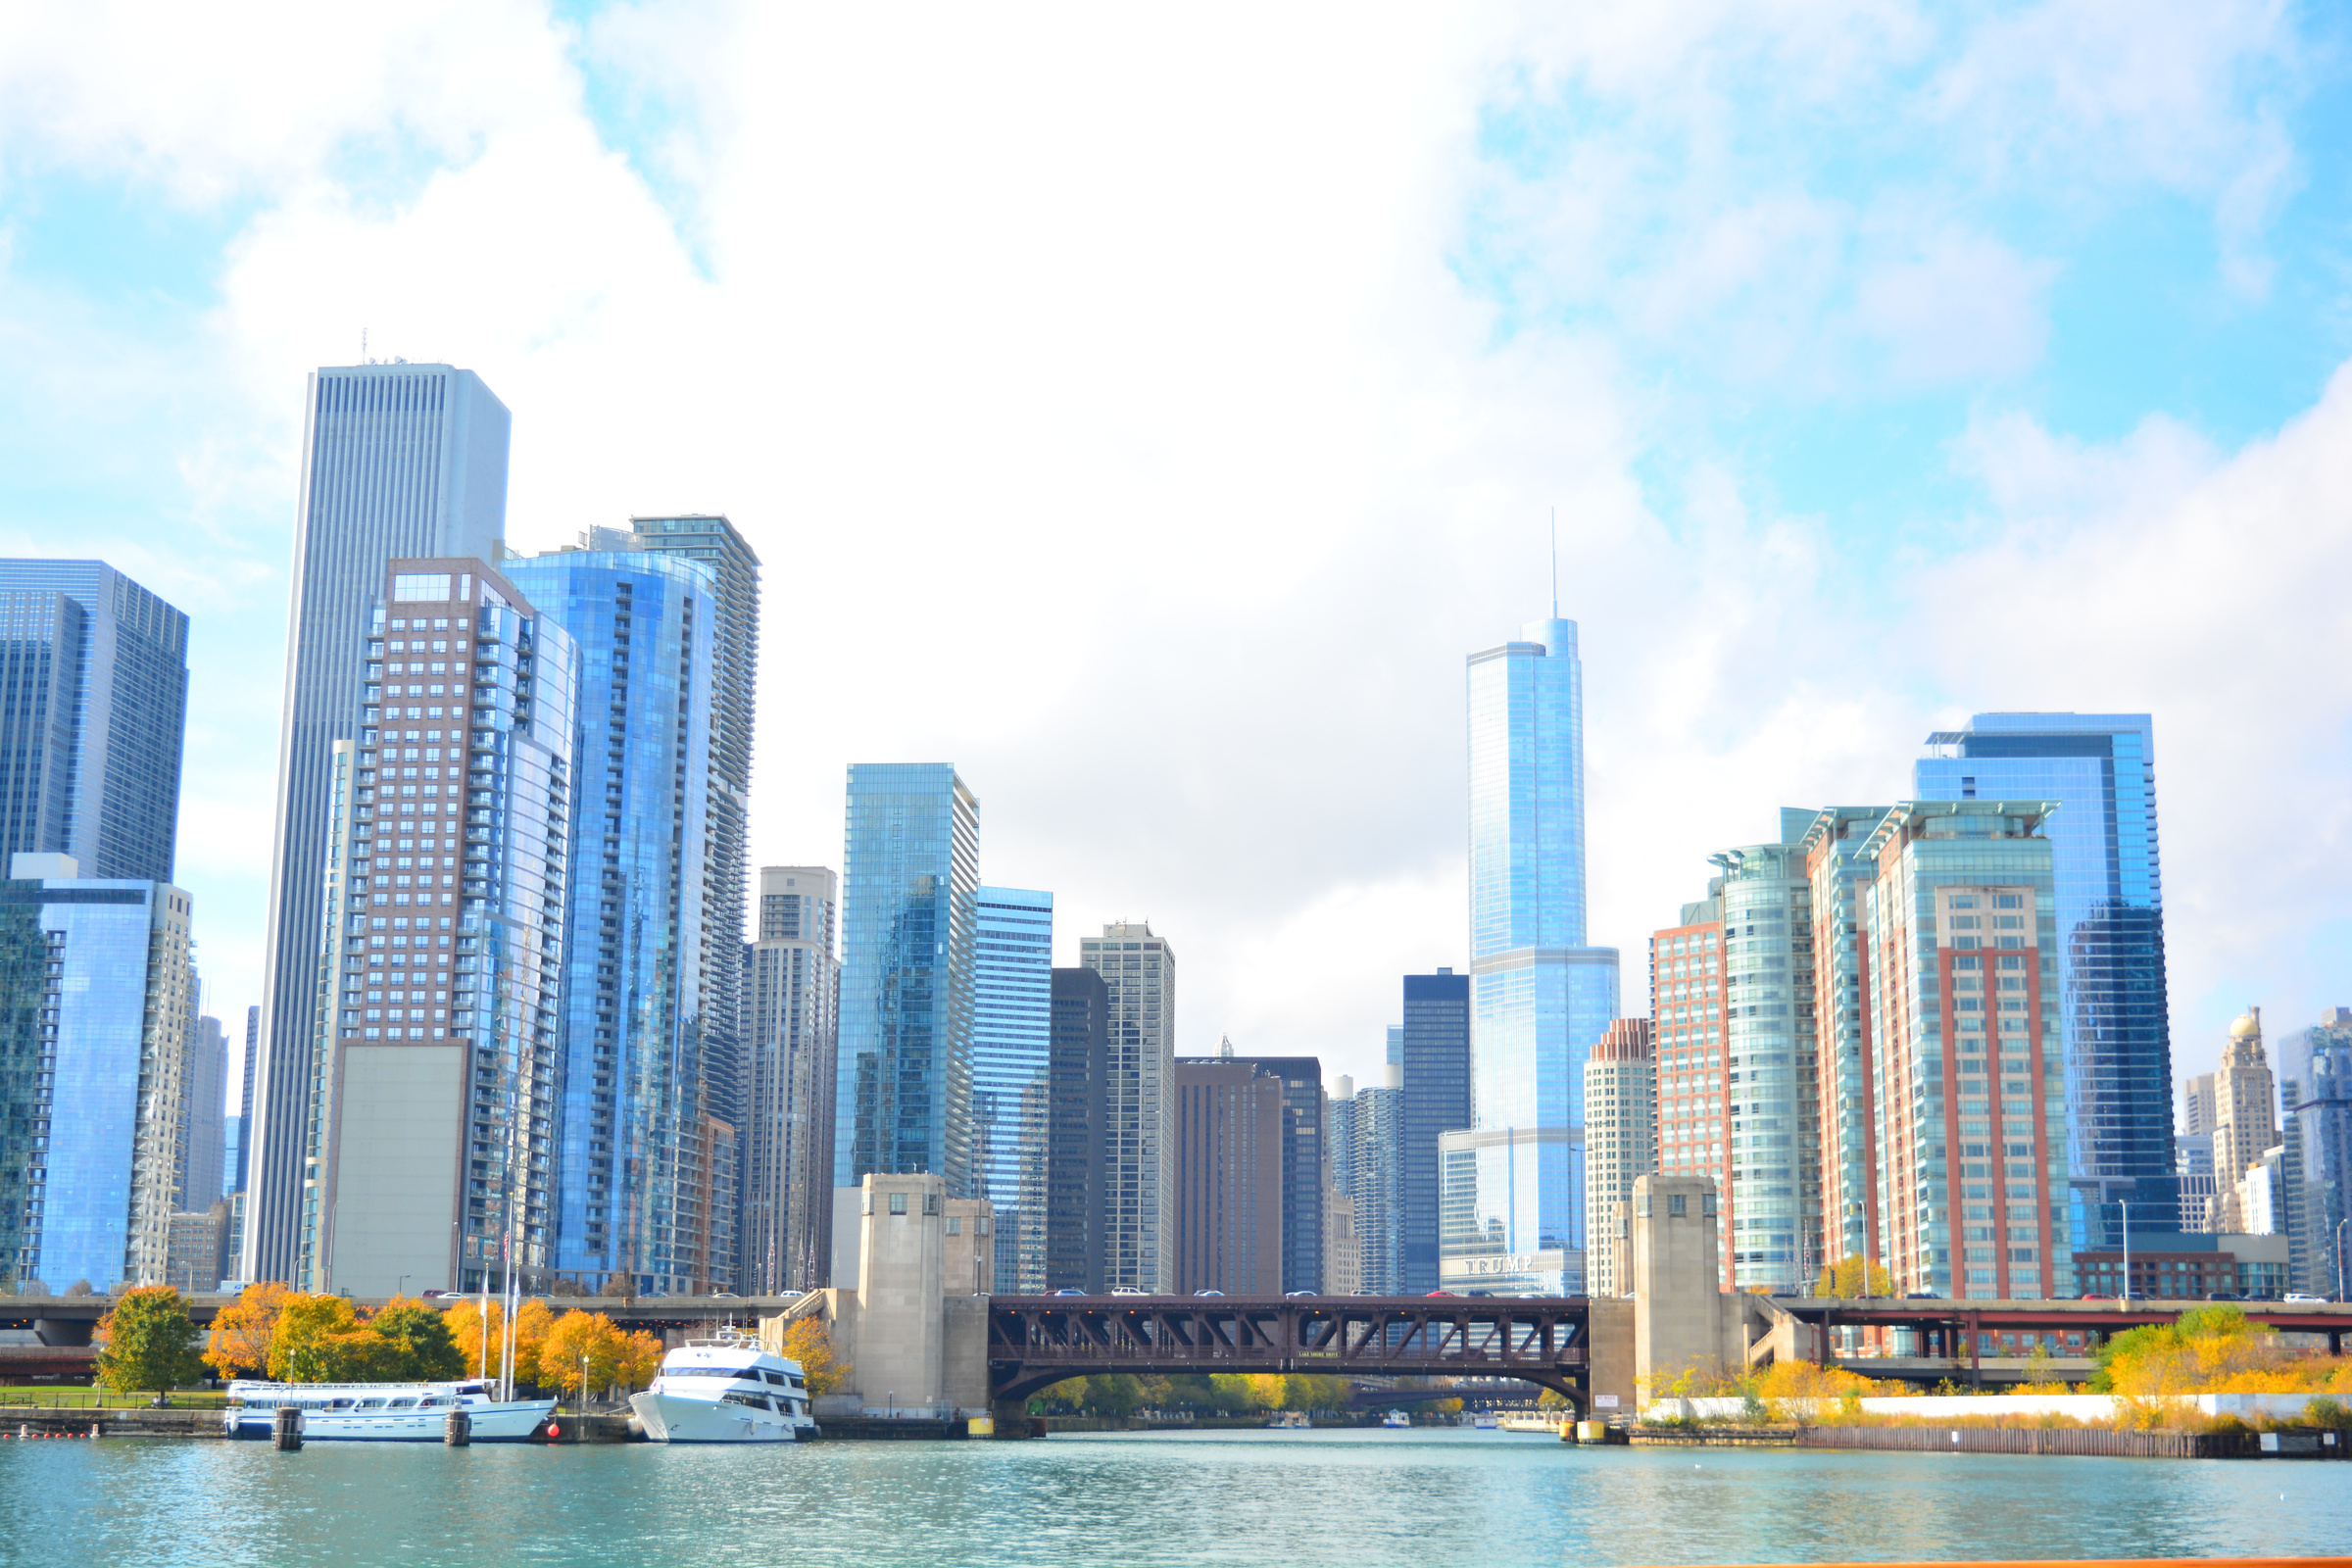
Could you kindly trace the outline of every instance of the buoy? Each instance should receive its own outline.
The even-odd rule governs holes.
[[[562,1427],[558,1424],[551,1422],[547,1433],[551,1442],[560,1441],[562,1437]]]

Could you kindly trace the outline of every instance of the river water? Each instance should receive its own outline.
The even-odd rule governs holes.
[[[1762,1562],[1855,1559],[2309,1555],[2352,1551],[2352,1462],[2193,1461],[1770,1450],[1578,1448],[1544,1437],[1463,1430],[1057,1436],[1045,1442],[831,1443],[781,1448],[591,1447],[319,1444],[283,1455],[265,1444],[121,1439],[0,1444],[0,1563],[402,1565],[557,1563],[617,1568],[774,1564],[1535,1564]]]

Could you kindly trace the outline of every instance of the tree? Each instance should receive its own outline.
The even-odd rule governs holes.
[[[289,1292],[281,1302],[270,1341],[268,1362],[269,1375],[279,1382],[306,1383],[343,1381],[350,1349],[335,1341],[360,1328],[352,1303],[342,1296]]]
[[[635,1389],[649,1386],[658,1375],[666,1349],[658,1336],[648,1331],[633,1331],[626,1336],[626,1354],[618,1368],[617,1382],[624,1388]]]
[[[1841,1298],[1855,1298],[1867,1296],[1886,1298],[1894,1294],[1892,1274],[1884,1266],[1857,1253],[1850,1253],[1833,1265],[1825,1265],[1817,1289],[1817,1295]]]
[[[538,1386],[541,1382],[541,1350],[557,1316],[543,1299],[525,1299],[514,1319],[515,1351],[513,1375],[517,1386]],[[452,1306],[443,1314],[461,1357],[461,1376],[480,1374],[484,1367],[483,1343],[484,1314],[479,1303],[467,1302]],[[487,1306],[488,1343],[486,1376],[500,1376],[507,1336],[503,1303],[493,1300]]]
[[[235,1300],[220,1309],[216,1316],[202,1356],[222,1379],[242,1375],[257,1377],[268,1376],[270,1347],[279,1311],[289,1292],[285,1285],[273,1282],[259,1282],[247,1285]]]
[[[605,1314],[574,1309],[560,1316],[549,1332],[539,1354],[543,1382],[563,1394],[577,1395],[584,1385],[589,1388],[609,1388],[621,1382],[633,1349],[628,1337]]]
[[[812,1397],[836,1393],[847,1386],[855,1368],[834,1351],[826,1324],[819,1318],[812,1315],[798,1319],[789,1326],[783,1340],[782,1355],[801,1364],[808,1389]]]
[[[391,1346],[392,1381],[435,1381],[462,1378],[467,1369],[444,1315],[419,1300],[398,1297],[370,1317],[367,1328]]]
[[[166,1285],[135,1288],[123,1294],[97,1326],[96,1381],[103,1387],[121,1392],[152,1389],[159,1393],[202,1377],[205,1363],[195,1348],[196,1331],[179,1292]]]

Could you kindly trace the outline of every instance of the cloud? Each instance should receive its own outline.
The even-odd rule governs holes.
[[[1999,242],[1974,233],[1942,233],[1925,238],[1915,256],[1879,269],[1860,279],[1856,315],[1860,327],[1885,348],[1888,373],[1898,385],[1920,385],[2016,375],[2039,364],[2047,336],[2044,297],[2057,269],[2053,263],[2030,261]]]

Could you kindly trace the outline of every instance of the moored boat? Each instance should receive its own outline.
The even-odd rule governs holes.
[[[528,1440],[557,1407],[554,1399],[498,1401],[487,1379],[446,1382],[318,1384],[283,1384],[253,1380],[232,1380],[223,1420],[229,1438],[270,1438],[276,1409],[289,1405],[301,1410],[305,1441],[441,1442],[451,1413],[462,1410],[467,1415],[471,1443],[517,1442]]]
[[[762,1349],[756,1340],[737,1331],[722,1331],[716,1338],[693,1341],[666,1353],[653,1387],[631,1397],[630,1404],[650,1441],[668,1443],[748,1443],[811,1441],[818,1436],[801,1364]]]
[[[1392,1409],[1384,1417],[1382,1423],[1383,1428],[1409,1428],[1411,1424],[1410,1417],[1400,1410]]]

